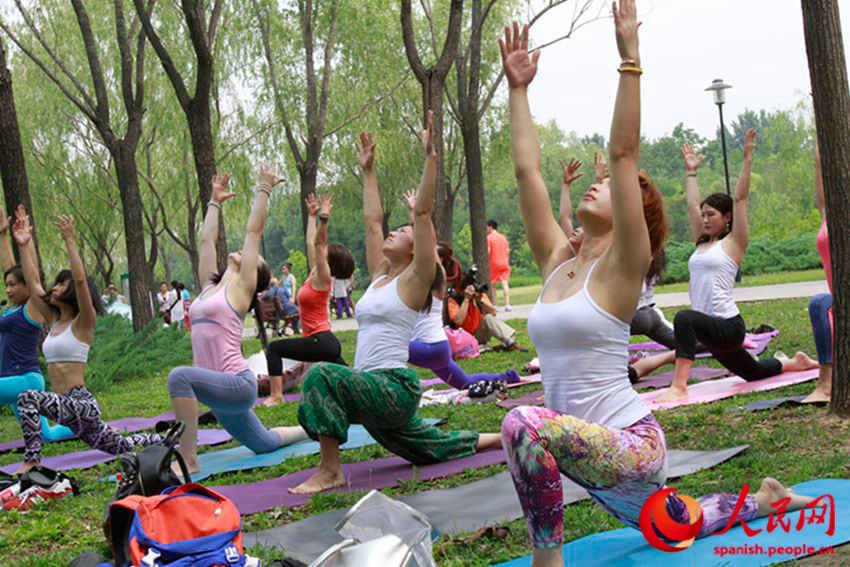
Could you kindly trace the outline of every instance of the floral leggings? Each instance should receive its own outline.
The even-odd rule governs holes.
[[[666,479],[666,447],[664,433],[652,414],[621,430],[611,429],[573,416],[561,414],[551,409],[524,406],[514,409],[507,414],[502,425],[502,438],[513,480],[525,515],[533,546],[537,548],[555,547],[563,543],[563,496],[561,472],[588,491],[592,498],[610,514],[631,527],[639,530],[639,512],[648,497],[664,487]],[[738,498],[737,494],[713,494],[697,499],[703,510],[704,522],[698,538],[723,528],[731,516]],[[667,511],[674,521],[687,524],[690,516],[686,506],[674,493],[669,495],[666,502]],[[759,508],[753,495],[748,495],[737,517],[747,521],[754,518]]]

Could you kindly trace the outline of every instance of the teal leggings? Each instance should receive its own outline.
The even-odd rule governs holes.
[[[32,372],[20,375],[0,377],[0,404],[11,406],[16,418],[20,422],[17,407],[17,399],[19,394],[30,390],[44,390],[45,384],[43,376],[37,372]],[[75,436],[74,432],[62,425],[50,425],[43,415],[41,419],[42,433],[42,440],[51,441]]]

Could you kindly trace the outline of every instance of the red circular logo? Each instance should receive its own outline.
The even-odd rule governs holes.
[[[699,503],[694,499],[685,495],[676,495],[680,500],[684,502],[689,512],[689,524],[681,524],[673,520],[666,511],[666,500],[668,495],[676,491],[676,488],[665,488],[656,492],[649,497],[641,509],[639,520],[641,531],[648,543],[657,549],[667,552],[678,552],[690,547],[703,524],[703,515]],[[659,533],[669,540],[680,543],[669,545],[658,536]]]

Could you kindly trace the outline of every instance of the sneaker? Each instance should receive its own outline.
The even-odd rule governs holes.
[[[528,349],[522,346],[515,341],[513,341],[505,347],[504,351],[511,352],[518,351],[523,353],[528,352]]]
[[[506,305],[504,309],[507,313],[508,312],[512,311],[512,307],[510,305]]]
[[[22,481],[18,480],[13,483],[9,485],[0,492],[0,506],[1,504],[5,510],[6,507],[6,503],[17,499],[22,490],[21,482]]]
[[[33,485],[19,493],[16,497],[8,501],[3,503],[5,510],[13,510],[26,511],[45,501],[61,499],[75,492],[68,476],[57,480],[54,484],[47,488],[37,485]]]

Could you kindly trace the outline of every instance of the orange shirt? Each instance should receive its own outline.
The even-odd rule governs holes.
[[[490,234],[486,237],[489,253],[489,259],[491,271],[495,268],[505,268],[509,266],[509,241],[505,236],[495,231]]]
[[[467,316],[461,327],[471,334],[475,334],[482,318],[482,311],[476,306],[474,302],[470,302],[467,312]],[[460,306],[455,299],[450,297],[448,300],[447,309],[450,320],[454,321],[455,316],[460,311]],[[487,294],[482,294],[482,301],[488,305],[492,304]]]
[[[329,296],[331,292],[330,287],[323,291],[315,290],[312,286],[313,277],[309,276],[298,291],[298,299],[303,336],[309,336],[317,333],[331,330],[329,319]]]

